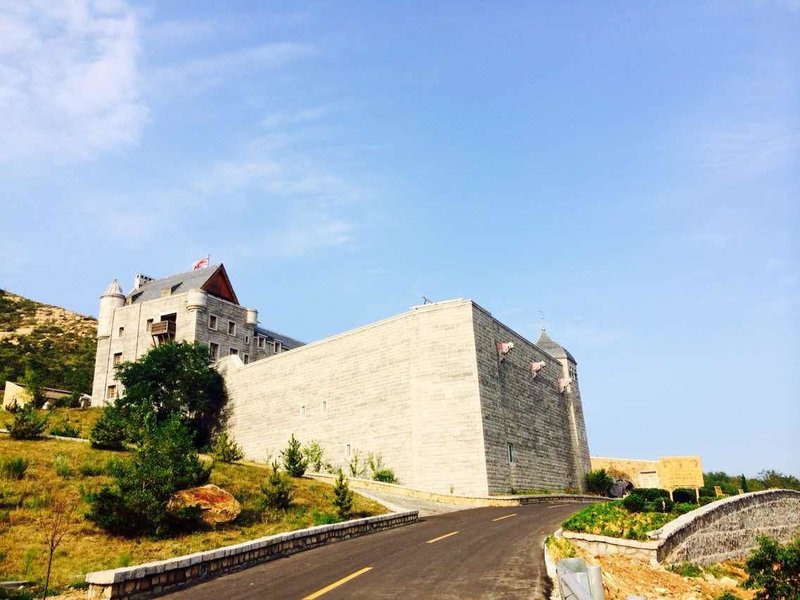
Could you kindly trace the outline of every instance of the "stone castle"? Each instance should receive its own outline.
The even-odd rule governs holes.
[[[590,461],[575,358],[543,332],[535,344],[525,339],[471,300],[460,299],[417,306],[404,313],[307,345],[259,326],[257,310],[241,306],[222,264],[160,279],[137,275],[131,292],[125,295],[115,280],[101,297],[93,404],[101,406],[123,393],[114,377],[116,364],[141,357],[150,347],[166,340],[205,342],[226,382],[230,412],[228,429],[250,460],[276,457],[292,434],[304,442],[315,439],[324,447],[327,460],[344,467],[355,457],[378,452],[404,485],[441,493],[480,495],[518,490],[581,489]]]

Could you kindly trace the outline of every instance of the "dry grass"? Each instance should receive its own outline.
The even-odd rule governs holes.
[[[311,526],[334,514],[332,487],[325,483],[304,479],[294,479],[295,498],[293,507],[285,513],[264,516],[258,507],[259,485],[268,471],[258,466],[217,463],[210,481],[231,492],[242,503],[242,512],[236,523],[167,539],[132,539],[110,536],[82,516],[88,508],[81,498],[81,489],[96,489],[112,480],[105,474],[86,475],[105,465],[109,459],[124,453],[91,449],[87,444],[59,440],[15,441],[2,434],[0,438],[0,458],[24,457],[32,462],[22,481],[0,479],[0,579],[24,579],[42,581],[45,572],[47,555],[43,523],[54,495],[58,494],[77,505],[69,532],[55,555],[51,583],[56,587],[82,583],[87,572],[136,564],[211,549],[276,533]],[[356,494],[355,517],[386,513],[387,509]],[[57,465],[62,475],[56,474]]]

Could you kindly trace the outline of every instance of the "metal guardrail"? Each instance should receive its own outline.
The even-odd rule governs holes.
[[[605,600],[602,582],[601,570],[598,565],[588,565],[583,559],[577,558],[561,559],[557,564],[556,571],[562,600]]]

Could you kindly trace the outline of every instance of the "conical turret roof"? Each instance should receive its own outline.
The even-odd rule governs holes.
[[[122,289],[117,279],[114,279],[109,285],[103,294],[103,296],[111,295],[115,295],[124,296]]]
[[[576,364],[577,363],[573,356],[562,346],[550,338],[545,329],[542,329],[540,336],[536,343],[537,346],[555,358],[566,358]]]

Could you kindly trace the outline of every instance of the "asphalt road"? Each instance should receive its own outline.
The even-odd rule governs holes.
[[[581,508],[580,504],[553,504],[503,508],[483,508],[453,512],[426,518],[417,524],[336,543],[263,564],[170,594],[173,599],[211,600],[323,598],[327,600],[362,598],[501,599],[505,600],[546,598],[549,594],[549,582],[546,577],[541,546],[544,537],[556,529],[561,521]]]

